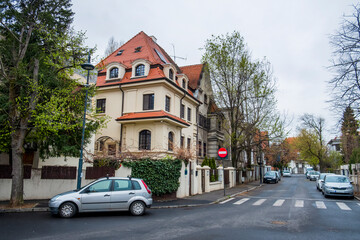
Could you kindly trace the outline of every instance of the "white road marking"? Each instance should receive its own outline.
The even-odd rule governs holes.
[[[219,203],[219,204],[223,204],[228,202],[234,199],[235,198],[231,198],[229,199],[228,199],[224,201]]]
[[[348,207],[345,203],[341,202],[336,202],[336,203],[341,210],[348,210],[348,211],[352,209]]]
[[[296,200],[295,205],[295,207],[304,207],[304,201],[302,200]]]
[[[316,207],[319,209],[327,209],[327,207],[326,207],[324,202],[322,201],[316,201]]]
[[[239,205],[242,204],[250,199],[251,198],[244,198],[234,203],[235,205]]]
[[[256,206],[260,205],[266,201],[268,199],[260,199],[253,204],[255,206]]]
[[[277,207],[282,206],[282,204],[283,204],[285,200],[284,199],[280,199],[276,201],[273,205],[274,206],[279,206]]]

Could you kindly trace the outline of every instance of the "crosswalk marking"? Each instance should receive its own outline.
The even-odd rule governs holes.
[[[260,205],[266,201],[266,199],[260,199],[257,201],[252,205],[256,206]]]
[[[336,202],[336,203],[341,210],[350,210],[352,209],[348,207],[345,203],[341,202]]]
[[[230,199],[220,202],[220,204],[223,204],[228,202],[234,199],[235,198],[230,198]]]
[[[324,203],[323,201],[316,201],[316,207],[320,209],[327,209],[327,208]]]
[[[250,199],[251,198],[244,198],[234,203],[235,205],[239,205],[242,204]]]
[[[282,206],[282,204],[283,204],[285,200],[284,199],[280,199],[276,201],[273,205],[274,206]]]
[[[302,200],[296,200],[295,205],[295,207],[304,207],[304,201]]]

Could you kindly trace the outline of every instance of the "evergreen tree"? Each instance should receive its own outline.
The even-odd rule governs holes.
[[[359,128],[353,109],[349,106],[347,106],[343,114],[341,130],[342,132],[342,136],[341,140],[343,156],[344,156],[344,161],[345,163],[349,163],[353,150],[359,146],[358,128]]]

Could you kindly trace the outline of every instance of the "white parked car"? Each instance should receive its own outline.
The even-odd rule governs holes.
[[[322,192],[325,197],[326,198],[330,196],[340,196],[354,198],[354,190],[351,182],[348,177],[341,175],[326,175],[324,179],[324,183],[323,185]]]
[[[284,170],[283,173],[283,177],[291,177],[291,172],[287,170]]]
[[[326,175],[334,175],[334,173],[321,173],[319,176],[319,178],[317,178],[316,183],[316,188],[320,191],[322,191],[323,183],[324,183],[324,179]]]

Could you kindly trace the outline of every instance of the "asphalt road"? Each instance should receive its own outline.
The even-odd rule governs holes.
[[[236,197],[220,204],[189,208],[169,209],[151,209],[142,217],[133,217],[128,212],[85,214],[81,214],[72,219],[64,219],[53,217],[48,213],[0,213],[1,239],[143,239],[268,239],[360,239],[360,206],[358,201],[340,198],[332,199],[326,199],[316,190],[315,183],[305,179],[303,175],[283,179],[277,184],[266,184],[258,189]]]

